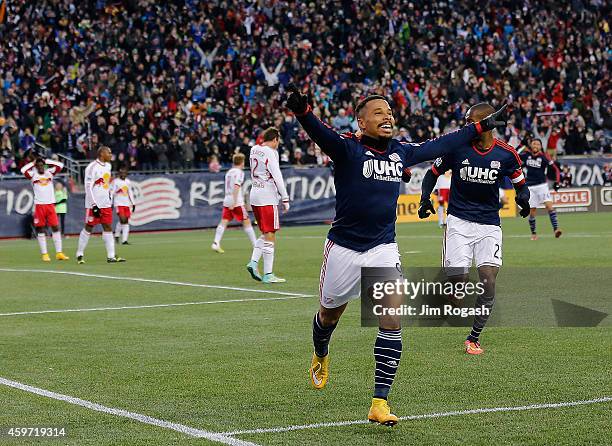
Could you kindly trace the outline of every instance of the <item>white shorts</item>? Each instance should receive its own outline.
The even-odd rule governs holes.
[[[336,308],[360,296],[361,274],[361,267],[393,267],[397,272],[397,278],[402,277],[400,256],[397,243],[383,244],[364,252],[353,251],[338,245],[326,238],[324,253],[320,276],[320,304],[326,308]]]
[[[550,202],[552,200],[549,188],[548,183],[544,183],[532,186],[528,186],[530,194],[529,204],[531,208],[543,207],[545,202]]]
[[[464,220],[449,214],[443,244],[443,267],[448,268],[457,268],[466,272],[471,267],[474,259],[477,267],[487,265],[500,267],[502,263],[502,235],[501,226],[481,224]],[[462,273],[458,271],[453,274]]]

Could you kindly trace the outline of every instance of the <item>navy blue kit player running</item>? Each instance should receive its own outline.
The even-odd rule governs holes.
[[[312,140],[333,160],[335,168],[334,180],[336,189],[336,215],[324,245],[323,262],[320,275],[320,307],[313,321],[313,336],[314,352],[309,372],[311,382],[316,389],[323,389],[329,378],[329,356],[328,347],[332,333],[350,300],[360,296],[361,267],[394,267],[401,278],[400,256],[395,239],[396,208],[402,179],[407,167],[451,152],[467,144],[483,132],[506,124],[498,118],[503,109],[457,131],[420,144],[399,142],[392,139],[395,121],[391,107],[385,97],[378,95],[369,96],[356,105],[355,112],[361,135],[359,138],[351,133],[339,134],[322,122],[313,114],[306,95],[300,93],[295,86],[290,86],[287,107],[294,112],[303,128]],[[379,318],[379,331],[374,345],[375,373],[374,395],[368,416],[369,421],[387,425],[395,425],[399,419],[390,410],[387,397],[399,365],[402,348],[400,317],[387,315]],[[401,302],[393,302],[395,308]]]
[[[516,200],[523,218],[529,215],[529,192],[521,166],[521,160],[513,147],[493,137],[493,131],[487,131],[456,148],[451,152],[437,159],[423,178],[421,200],[418,213],[420,218],[427,218],[430,213],[435,213],[430,197],[438,176],[452,169],[448,215],[442,250],[443,266],[452,281],[467,281],[469,268],[475,260],[480,280],[484,285],[484,293],[477,298],[475,307],[492,310],[495,297],[495,281],[502,262],[502,235],[499,213],[499,188],[505,177],[509,177],[517,193]],[[465,342],[466,353],[476,355],[484,353],[479,342],[479,337],[490,314],[475,316],[472,329]],[[494,108],[485,102],[470,107],[466,115],[466,122],[476,122],[494,112]]]

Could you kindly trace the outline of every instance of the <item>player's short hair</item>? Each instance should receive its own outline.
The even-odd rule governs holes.
[[[102,152],[106,150],[111,151],[111,149],[107,146],[102,145],[102,146],[99,147],[97,151],[97,156],[99,157],[102,153]]]
[[[280,134],[279,130],[273,127],[270,127],[263,132],[262,137],[264,142],[268,141],[272,141],[276,139],[280,139]]]
[[[389,103],[388,99],[384,96],[375,94],[377,95],[370,95],[365,98],[356,105],[355,110],[355,115],[358,116],[367,103],[373,100],[381,99],[387,101],[385,102]]]
[[[45,164],[45,160],[41,157],[37,157],[35,160],[35,164],[36,164],[40,163]]]
[[[234,165],[239,165],[244,163],[245,159],[245,155],[242,153],[236,153],[238,154],[234,154],[232,158],[232,161]]]

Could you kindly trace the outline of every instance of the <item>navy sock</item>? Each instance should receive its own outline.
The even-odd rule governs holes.
[[[535,216],[531,216],[530,214],[528,221],[529,219],[529,223],[530,229],[532,234],[536,234],[536,220]]]
[[[479,308],[484,307],[489,310],[489,315],[483,315],[475,316],[473,326],[470,334],[468,335],[467,340],[474,342],[479,342],[479,337],[489,317],[493,307],[495,299],[494,297],[479,296],[476,301],[475,308]]]
[[[402,346],[401,329],[397,330],[388,330],[380,328],[374,347],[375,369],[375,376],[374,397],[377,398],[387,399],[389,392],[399,365],[402,351]]]
[[[549,214],[550,220],[554,230],[556,231],[558,228],[558,224],[556,211],[554,210],[553,210],[549,212]]]
[[[317,312],[313,320],[313,339],[314,349],[317,356],[322,357],[326,356],[328,353],[328,348],[332,333],[338,324],[335,324],[329,327],[323,327],[319,317],[319,313]]]

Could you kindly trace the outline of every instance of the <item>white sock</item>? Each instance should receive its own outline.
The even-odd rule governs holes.
[[[444,206],[440,205],[437,210],[438,219],[439,225],[442,225],[444,222]]]
[[[105,245],[107,254],[107,258],[114,258],[115,256],[115,243],[114,239],[113,234],[112,232],[104,232],[103,230],[102,237],[103,238]]]
[[[255,247],[256,241],[256,236],[254,230],[252,226],[248,226],[243,228],[248,237],[251,242],[253,247]]]
[[[84,255],[84,251],[86,248],[91,234],[84,229],[83,228],[79,235],[78,248],[76,253],[76,257]]]
[[[264,274],[268,274],[273,272],[274,254],[274,242],[265,241],[262,249],[264,261]]]
[[[121,222],[118,222],[115,229],[114,235],[117,239],[119,237],[122,231],[122,226],[123,226]]]
[[[48,253],[47,248],[46,235],[43,233],[37,233],[37,238],[41,254],[46,254]]]
[[[129,223],[127,223],[122,225],[122,243],[125,242],[127,242],[129,233]]]
[[[264,240],[262,235],[261,237],[256,240],[252,254],[251,261],[258,262],[260,259],[262,255],[262,251],[264,244]]]
[[[58,231],[52,233],[52,236],[55,248],[56,253],[62,252],[62,242],[61,233],[62,232]]]
[[[223,236],[224,232],[225,229],[223,225],[219,224],[216,229],[214,240],[215,245],[216,244],[219,244]]]

